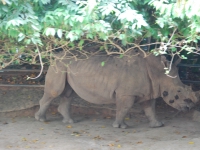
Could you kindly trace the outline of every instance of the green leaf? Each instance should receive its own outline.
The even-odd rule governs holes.
[[[78,40],[78,36],[73,33],[75,32],[71,31],[67,34],[66,33],[66,38],[69,39],[71,40],[69,41],[73,41]]]
[[[47,28],[45,32],[45,35],[48,36],[50,35],[55,36],[55,34],[56,32],[54,28]]]
[[[167,70],[166,69],[165,74],[169,74],[169,70]]]
[[[81,35],[82,31],[83,30],[77,29],[73,31],[75,32],[74,33],[78,34],[76,35]]]
[[[164,26],[164,19],[162,18],[158,18],[156,22],[162,29]]]
[[[91,34],[87,34],[86,36],[89,40],[89,38],[92,39],[93,39],[93,35]]]
[[[125,39],[126,37],[126,35],[124,34],[120,34],[119,37],[121,40]]]
[[[28,39],[24,41],[26,42],[25,43],[28,45],[32,42],[30,41],[32,40]]]
[[[100,49],[101,51],[104,50],[104,46],[100,46]]]
[[[51,2],[51,0],[40,0],[43,4],[47,4]]]
[[[34,25],[31,25],[33,29],[39,31],[39,28]]]
[[[37,40],[35,38],[31,38],[31,40],[33,44],[37,44]]]
[[[22,41],[25,37],[25,35],[21,33],[19,35],[18,42]]]
[[[80,40],[78,45],[81,46],[83,45],[84,41],[85,40]]]
[[[9,12],[8,7],[3,6],[2,9],[4,12],[8,12],[8,10]]]
[[[77,16],[76,20],[77,18],[77,22],[78,20],[81,24],[83,22],[84,18],[83,16]]]
[[[102,63],[101,61],[101,63],[102,68],[105,64],[104,60]]]
[[[187,59],[188,58],[183,55],[181,55],[182,60],[183,59]]]
[[[58,37],[61,39],[62,37],[62,29],[58,29],[57,32]]]
[[[176,52],[177,50],[177,48],[175,47],[173,47],[171,48],[172,52]]]

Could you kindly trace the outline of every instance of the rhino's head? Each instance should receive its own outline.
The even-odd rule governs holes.
[[[198,102],[200,97],[200,91],[199,94],[195,92],[192,91],[191,87],[184,85],[181,81],[179,77],[177,65],[180,61],[180,59],[179,59],[172,64],[164,57],[166,56],[159,56],[155,58],[155,56],[151,55],[149,55],[149,56],[145,58],[147,62],[146,64],[148,73],[152,88],[152,92],[151,98],[155,98],[161,96],[167,104],[179,110],[187,110],[194,106],[194,104]],[[170,72],[167,77],[164,68],[171,68]]]
[[[173,85],[170,89],[166,90],[163,90],[162,93],[161,92],[163,98],[166,103],[175,108],[179,110],[186,111],[184,110],[188,110],[194,106],[194,105],[198,100],[196,95],[195,92],[194,92],[187,86],[182,85],[182,86],[175,85],[173,88]]]
[[[171,67],[171,71],[169,75],[172,77],[164,77],[163,86],[161,91],[161,95],[166,103],[175,108],[179,110],[183,110],[184,111],[189,109],[193,107],[195,103],[199,100],[199,95],[195,92],[193,92],[191,87],[183,84],[180,79],[178,73],[178,68],[176,67],[180,60],[177,60]],[[176,78],[172,78],[175,77],[176,75]]]

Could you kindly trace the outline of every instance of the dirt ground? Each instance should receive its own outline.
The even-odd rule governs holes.
[[[62,119],[60,115],[56,113],[48,113],[48,122],[38,122],[32,116],[10,117],[5,115],[0,117],[0,150],[4,150],[8,149],[13,150],[26,150],[24,149],[35,150],[37,149],[42,150],[115,150],[119,149],[124,150],[199,150],[200,148],[199,144],[200,138],[200,122],[194,122],[191,117],[192,112],[186,113],[181,112],[176,115],[177,111],[170,108],[165,109],[157,108],[158,118],[164,122],[165,126],[160,128],[148,128],[148,121],[142,112],[139,113],[135,112],[130,115],[126,118],[126,122],[130,127],[127,129],[120,129],[111,127],[114,117],[106,116],[102,116],[101,114],[89,115],[79,114],[74,114],[73,118],[78,122],[73,124],[65,124],[61,122]]]
[[[200,112],[192,110],[193,111],[182,113],[166,105],[162,100],[158,100],[157,107],[157,113],[158,117],[166,126],[159,128],[149,128],[147,119],[139,106],[140,105],[135,105],[127,116],[125,122],[129,125],[129,129],[123,129],[113,128],[112,124],[114,120],[115,112],[115,105],[94,105],[81,100],[75,96],[72,108],[73,118],[78,122],[73,124],[66,124],[62,123],[62,117],[57,112],[55,106],[59,100],[55,101],[55,105],[49,108],[47,117],[49,121],[45,122],[37,122],[33,116],[39,107],[37,106],[39,100],[42,96],[43,88],[5,88],[0,88],[0,150],[37,150],[114,150],[182,150],[200,150],[199,140],[200,142]]]

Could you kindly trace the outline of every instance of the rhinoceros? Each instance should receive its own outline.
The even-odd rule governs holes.
[[[124,121],[125,116],[134,103],[141,103],[145,113],[150,122],[150,127],[160,127],[164,124],[156,119],[155,110],[155,98],[162,97],[165,102],[171,106],[179,110],[186,110],[191,108],[198,100],[196,93],[193,92],[190,87],[183,84],[180,80],[178,76],[178,70],[176,66],[178,62],[177,60],[171,67],[170,76],[177,76],[176,78],[166,76],[164,68],[169,63],[164,56],[155,56],[151,53],[146,57],[144,57],[143,53],[137,50],[133,50],[132,56],[125,56],[121,58],[119,56],[97,55],[90,56],[88,59],[79,60],[67,59],[58,60],[54,65],[50,66],[46,74],[44,94],[41,100],[39,101],[40,107],[38,111],[35,115],[35,118],[40,121],[45,121],[46,117],[45,114],[52,100],[61,95],[61,101],[59,105],[58,110],[63,117],[63,123],[74,123],[70,116],[70,105],[72,98],[74,92],[86,101],[97,104],[105,104],[116,103],[116,118],[113,124],[113,127],[120,128],[126,128],[127,126]],[[105,65],[101,64],[105,61]]]

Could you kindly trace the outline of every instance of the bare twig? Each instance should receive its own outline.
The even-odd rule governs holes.
[[[175,28],[169,40],[168,41],[167,46],[170,44],[171,40],[174,35],[176,30],[178,29],[176,28]]]
[[[120,51],[120,53],[124,54],[124,50],[118,45],[113,42],[113,41],[108,38],[108,40],[110,43],[111,44],[118,48]]]
[[[39,50],[38,45],[36,45],[37,49],[40,62],[41,68],[40,73],[38,74],[39,75],[34,78],[27,76],[27,80],[30,79],[36,79],[40,77],[43,71],[43,64],[40,51]]]

